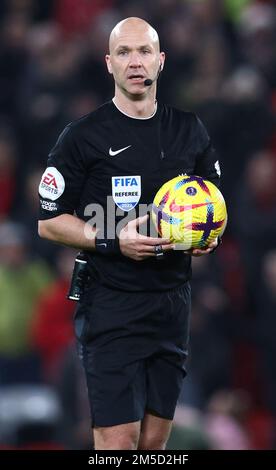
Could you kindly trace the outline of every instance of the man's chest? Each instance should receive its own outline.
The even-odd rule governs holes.
[[[93,163],[90,167],[84,190],[84,196],[86,200],[95,201],[103,204],[108,196],[112,196],[113,200],[118,206],[126,204],[125,207],[129,207],[137,201],[147,204],[151,203],[157,191],[163,183],[172,178],[184,173],[192,174],[195,164],[196,155],[192,154],[189,140],[182,129],[167,129],[158,122],[158,125],[147,127],[133,127],[126,128],[120,125],[109,127],[108,125],[102,126],[101,131],[93,139],[93,145],[87,147],[87,152],[93,152]]]

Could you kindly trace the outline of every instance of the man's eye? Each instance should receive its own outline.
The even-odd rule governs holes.
[[[123,56],[127,55],[128,52],[124,50],[122,50],[118,52],[118,55]]]
[[[144,50],[142,50],[142,54],[146,55],[150,53],[150,51],[146,49]]]

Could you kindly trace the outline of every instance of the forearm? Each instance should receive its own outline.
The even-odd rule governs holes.
[[[41,237],[67,246],[85,250],[91,250],[95,249],[95,240],[96,230],[94,230],[82,220],[70,214],[64,214],[52,219],[39,221],[38,228],[38,232]]]

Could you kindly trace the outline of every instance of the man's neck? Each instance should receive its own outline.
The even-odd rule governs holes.
[[[136,100],[132,100],[126,96],[120,93],[115,93],[115,97],[113,98],[113,102],[119,110],[128,115],[135,118],[148,118],[155,114],[156,108],[156,104],[155,93],[151,93],[144,99]]]

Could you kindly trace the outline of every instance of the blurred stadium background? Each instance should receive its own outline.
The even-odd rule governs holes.
[[[276,235],[276,6],[274,0],[154,0],[0,0],[0,282],[0,448],[55,449],[91,449],[89,417],[84,380],[76,357],[71,321],[74,305],[65,298],[75,252],[54,245],[37,237],[37,186],[49,152],[59,133],[67,123],[94,109],[113,96],[113,83],[105,69],[104,57],[109,32],[118,21],[129,16],[139,16],[149,21],[159,32],[162,47],[167,53],[167,62],[159,84],[159,99],[183,109],[197,112],[206,125],[220,155],[223,177],[222,189],[228,205],[229,223],[222,245],[215,255],[194,260],[193,305],[191,353],[188,365],[189,375],[185,381],[168,449],[276,449]]]

